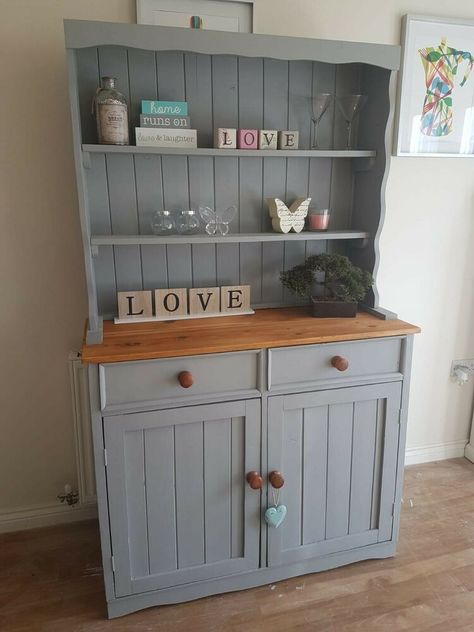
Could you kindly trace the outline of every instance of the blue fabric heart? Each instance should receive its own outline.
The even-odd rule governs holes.
[[[284,505],[277,505],[279,506],[270,507],[266,510],[265,515],[265,520],[270,527],[277,528],[281,525],[285,518],[287,513],[287,507]]]

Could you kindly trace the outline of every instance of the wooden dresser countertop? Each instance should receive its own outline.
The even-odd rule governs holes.
[[[82,360],[87,363],[101,363],[140,360],[246,350],[375,338],[420,333],[419,327],[397,320],[384,320],[365,313],[360,313],[354,318],[312,318],[305,307],[286,308],[257,310],[254,315],[209,318],[201,319],[116,325],[111,321],[104,321],[104,335],[102,344],[92,345],[83,344]]]

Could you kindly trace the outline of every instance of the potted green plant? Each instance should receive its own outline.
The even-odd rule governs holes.
[[[280,273],[280,279],[284,287],[301,297],[309,297],[312,303],[312,314],[316,317],[355,317],[357,310],[357,302],[363,299],[368,289],[373,283],[372,275],[351,263],[347,257],[339,254],[324,254],[309,256],[304,263],[296,266],[289,270]]]

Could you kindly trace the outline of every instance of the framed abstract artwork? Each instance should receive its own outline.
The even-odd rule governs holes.
[[[394,149],[397,156],[409,156],[474,157],[474,21],[411,15],[403,17],[402,44],[402,63],[399,86],[397,123]]]

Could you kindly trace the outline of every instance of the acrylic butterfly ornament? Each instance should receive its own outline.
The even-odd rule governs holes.
[[[292,230],[298,233],[303,230],[305,223],[305,219],[307,215],[311,198],[297,198],[288,209],[286,205],[280,198],[267,198],[267,202],[272,220],[272,226],[274,231],[282,233],[288,233]]]
[[[229,231],[229,224],[234,218],[237,211],[236,206],[231,206],[222,211],[215,211],[211,208],[206,206],[204,207],[199,207],[199,214],[205,225],[206,232],[210,235],[227,235]]]

